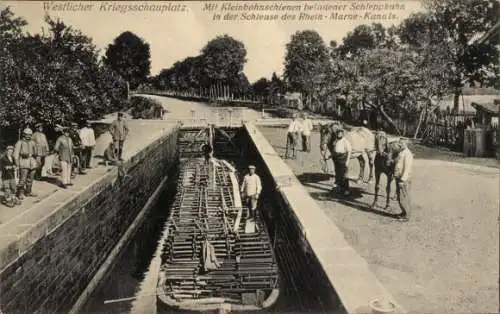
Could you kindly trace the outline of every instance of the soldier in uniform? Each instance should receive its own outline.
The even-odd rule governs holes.
[[[334,154],[333,158],[335,169],[335,176],[337,184],[339,188],[339,192],[343,193],[347,196],[350,195],[349,182],[347,176],[349,162],[351,157],[352,149],[350,142],[344,137],[344,130],[342,129],[337,130],[337,135],[336,140],[334,146]]]
[[[17,168],[15,162],[13,154],[14,152],[14,148],[11,144],[7,148],[5,155],[3,155],[0,161],[0,173],[3,185],[4,194],[4,198],[3,202],[6,206],[11,207],[21,204],[20,200],[16,196],[17,189],[16,184],[16,175],[15,173]]]
[[[61,166],[61,181],[60,186],[65,189],[68,186],[72,185],[71,180],[71,164],[73,156],[73,143],[71,138],[69,132],[68,128],[62,128],[62,134],[57,140],[54,147],[54,151],[58,154]]]
[[[213,156],[213,148],[209,140],[207,140],[205,144],[202,145],[201,150],[202,148],[202,153],[204,157],[206,165],[207,164],[208,164]]]
[[[37,159],[38,164],[38,168],[35,175],[37,180],[39,180],[43,177],[47,177],[47,173],[44,173],[44,170],[46,170],[45,163],[46,155],[47,157],[49,151],[49,147],[48,142],[46,136],[43,131],[43,125],[39,122],[36,126],[36,130],[34,133],[32,138],[36,145],[37,151],[38,161]]]
[[[111,125],[109,130],[112,136],[113,142],[114,142],[114,146],[117,151],[117,155],[120,161],[122,161],[123,146],[128,134],[129,130],[128,126],[126,122],[123,118],[123,113],[119,112],[117,120],[113,121]]]
[[[72,124],[71,122],[71,127],[69,130],[69,135],[71,139],[73,144],[74,152],[72,153],[78,157],[79,163],[78,165],[73,165],[72,170],[72,171],[74,175],[79,174],[86,174],[84,171],[83,163],[84,159],[83,154],[83,149],[82,140],[79,133],[78,124],[73,122]]]
[[[23,137],[16,143],[14,151],[14,158],[19,169],[19,181],[17,193],[17,197],[22,200],[24,196],[36,197],[37,195],[32,192],[32,188],[33,182],[38,165],[37,160],[37,151],[35,142],[32,139],[33,131],[27,127],[23,132]]]
[[[410,191],[411,179],[411,175],[413,159],[413,154],[409,149],[407,145],[407,139],[403,138],[400,138],[399,143],[401,150],[397,157],[395,161],[395,177],[397,185],[396,193],[401,212],[397,217],[398,220],[403,221],[408,221],[410,217],[411,207]]]

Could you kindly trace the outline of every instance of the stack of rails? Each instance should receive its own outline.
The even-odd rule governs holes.
[[[231,304],[232,310],[259,310],[270,306],[275,302],[278,294],[278,268],[269,236],[261,220],[256,220],[258,232],[247,234],[243,233],[246,221],[243,217],[246,210],[242,208],[241,200],[234,168],[224,160],[216,160],[208,165],[200,158],[186,160],[181,167],[178,191],[165,227],[167,236],[162,257],[158,296],[159,301],[171,307],[194,310],[201,304],[204,310],[220,304]],[[213,247],[220,266],[216,269],[205,271],[202,249],[206,239]],[[234,226],[239,220],[239,226]]]

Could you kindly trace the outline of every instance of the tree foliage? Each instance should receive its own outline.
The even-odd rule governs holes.
[[[247,53],[243,43],[227,35],[219,36],[209,41],[202,51],[202,56],[203,74],[212,82],[216,82],[229,83],[237,80],[246,62],[246,55]]]
[[[124,99],[124,85],[121,78],[100,65],[98,54],[90,38],[59,21],[46,16],[48,32],[44,35],[29,35],[24,33],[22,28],[26,25],[26,21],[15,17],[9,7],[0,13],[0,35],[3,53],[0,57],[0,71],[2,71],[2,88],[0,92],[0,122],[2,127],[19,128],[37,122],[49,124],[63,123],[77,119],[96,118],[108,112],[121,107]]]
[[[129,30],[116,37],[113,43],[109,45],[106,51],[106,56],[104,59],[104,63],[110,68],[116,72],[127,81],[129,82],[131,88],[133,89],[137,88],[140,84],[146,82],[150,72],[151,63],[150,58],[150,45]]]
[[[289,87],[299,92],[314,94],[321,104],[337,108],[339,103],[344,107],[357,110],[364,109],[374,110],[397,129],[394,118],[409,120],[422,119],[423,113],[432,111],[444,96],[455,93],[466,83],[478,83],[484,86],[492,86],[499,73],[498,68],[499,53],[494,45],[499,43],[482,43],[475,40],[499,22],[499,2],[495,0],[428,0],[426,3],[427,11],[412,14],[399,25],[384,28],[381,24],[360,25],[346,35],[340,43],[332,40],[328,48],[329,63],[325,65],[322,58],[323,52],[314,55],[314,51],[322,51],[323,42],[319,35],[308,31],[295,34],[288,45],[285,60],[285,78]]]
[[[496,0],[449,0],[443,1],[429,0],[425,2],[429,12],[413,14],[401,24],[399,31],[402,41],[413,47],[421,48],[430,45],[443,45],[447,47],[449,56],[453,62],[454,79],[452,84],[457,88],[461,88],[465,82],[490,85],[499,72],[498,60],[499,54],[493,43],[480,43],[476,40],[478,36],[488,31],[491,27],[499,22],[500,16],[500,3]]]
[[[247,53],[243,43],[227,35],[219,36],[209,41],[202,50],[200,55],[193,57],[189,57],[175,63],[170,68],[161,70],[159,74],[154,78],[154,87],[160,89],[168,89],[186,92],[199,92],[200,89],[206,89],[215,86],[225,86],[230,88],[233,93],[243,94],[247,92],[249,85],[248,79],[243,72]]]
[[[286,52],[284,64],[284,76],[285,82],[290,89],[304,93],[308,99],[313,96],[316,84],[321,80],[328,69],[329,60],[328,51],[324,42],[320,35],[315,31],[309,30],[296,32],[292,37],[291,40],[286,46]],[[306,104],[310,103],[310,99]]]

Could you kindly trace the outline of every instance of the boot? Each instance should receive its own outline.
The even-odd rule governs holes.
[[[27,185],[25,195],[28,197],[36,197],[37,195],[38,194],[34,194],[32,191],[32,185]]]
[[[24,187],[22,186],[18,186],[17,192],[16,195],[17,198],[22,201],[24,198]]]
[[[21,205],[22,204],[21,200],[17,197],[12,198],[14,199],[15,206],[16,205]]]
[[[11,207],[11,208],[15,206],[13,198],[8,199],[10,200],[5,200],[5,204],[7,207]]]

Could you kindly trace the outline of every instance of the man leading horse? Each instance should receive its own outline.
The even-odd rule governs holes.
[[[375,135],[368,129],[364,127],[356,127],[347,132],[342,132],[343,137],[350,143],[351,149],[350,159],[354,158],[358,159],[360,166],[360,173],[357,181],[363,180],[365,168],[365,153],[368,159],[370,168],[369,175],[369,181],[373,181],[373,169],[376,151],[375,150]],[[335,162],[335,145],[337,141],[338,130],[343,129],[341,122],[335,122],[327,125],[322,125],[320,129],[320,148],[322,156],[325,161],[330,158]]]
[[[364,170],[365,166],[364,153],[368,157],[370,169],[369,174],[369,181],[372,181],[375,169],[375,198],[370,208],[375,207],[378,199],[379,186],[381,174],[384,173],[387,177],[387,184],[386,188],[387,196],[385,209],[389,208],[390,202],[391,182],[396,179],[397,187],[396,191],[399,205],[401,209],[401,214],[395,216],[398,220],[407,221],[410,210],[410,199],[409,194],[410,178],[413,156],[407,147],[406,139],[402,138],[396,141],[390,141],[388,136],[382,131],[374,133],[365,127],[354,128],[345,134],[339,121],[330,124],[321,126],[320,133],[321,152],[325,163],[327,159],[332,158],[335,168],[336,184],[345,195],[350,194],[346,190],[348,187],[346,175],[347,167],[349,163],[348,159],[354,158],[358,159],[360,166],[360,173],[357,181],[364,179]],[[349,145],[351,150],[350,154],[342,153],[349,150]]]

